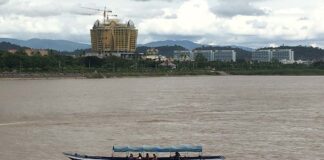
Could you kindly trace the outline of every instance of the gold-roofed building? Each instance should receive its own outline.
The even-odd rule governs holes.
[[[136,48],[138,31],[135,26],[133,22],[130,20],[126,23],[122,23],[119,19],[110,19],[109,19],[108,15],[106,19],[105,17],[102,23],[98,20],[95,22],[93,27],[91,30],[91,41],[93,53],[94,52],[101,54],[108,54],[112,55],[119,54],[130,54],[135,53]]]

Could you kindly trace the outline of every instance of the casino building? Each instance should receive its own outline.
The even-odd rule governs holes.
[[[119,19],[110,19],[109,16],[105,16],[104,20],[102,22],[98,20],[94,23],[93,27],[90,32],[91,32],[91,39],[92,51],[97,54],[102,55],[112,55],[121,57],[127,55],[131,55],[135,53],[136,48],[138,31],[135,26],[133,22],[130,20],[126,23],[121,22]]]

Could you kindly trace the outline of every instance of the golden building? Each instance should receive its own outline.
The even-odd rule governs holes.
[[[136,49],[138,31],[135,27],[134,23],[131,20],[126,23],[121,23],[120,20],[116,19],[109,19],[107,18],[102,24],[98,19],[95,23],[92,29],[91,30],[91,38],[92,50],[100,54],[125,54],[123,53],[129,54],[134,53]]]

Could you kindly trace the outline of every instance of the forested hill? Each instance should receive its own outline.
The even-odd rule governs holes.
[[[181,46],[176,45],[172,46],[167,46],[153,47],[159,50],[159,54],[165,56],[169,57],[173,57],[174,53],[174,51],[179,50],[187,50],[187,49]],[[147,49],[151,48],[152,47],[141,46],[139,47],[137,47],[136,53],[146,53]]]
[[[251,60],[252,52],[244,50],[240,48],[236,48],[229,46],[204,46],[202,47],[194,49],[197,50],[235,50],[236,54],[237,52],[237,57],[236,59],[240,61],[240,60],[244,60],[247,61]]]
[[[324,50],[320,48],[308,46],[279,46],[281,47],[271,48],[260,48],[263,49],[292,49],[294,52],[295,60],[310,60],[319,61],[324,60]]]
[[[8,42],[0,42],[0,50],[3,51],[7,51],[11,49],[22,50],[27,48],[28,47],[23,47],[13,44],[12,44]]]
[[[295,60],[305,60],[320,61],[324,61],[324,50],[320,48],[308,46],[282,46],[274,48],[267,47],[269,48],[259,48],[262,49],[291,49],[294,51],[295,55]],[[229,46],[222,47],[220,46],[203,46],[195,49],[198,50],[235,50],[237,54],[237,60],[239,61],[243,60],[247,61],[251,60],[251,58],[252,52],[238,48],[233,47]],[[154,47],[159,50],[159,54],[169,57],[173,57],[174,55],[174,51],[177,50],[187,50],[187,49],[181,46],[175,45],[173,46],[166,46]],[[24,47],[6,42],[0,42],[0,51],[7,51],[10,49],[23,50],[28,48],[29,47]],[[66,55],[67,54],[80,54],[88,52],[90,52],[90,48],[85,50],[76,50],[73,52],[66,52]],[[152,47],[141,46],[137,48],[136,53],[146,53],[147,48],[148,49]],[[64,51],[60,53],[65,53]],[[56,51],[51,51],[54,52],[58,52]]]

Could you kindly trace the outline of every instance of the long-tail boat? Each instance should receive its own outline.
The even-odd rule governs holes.
[[[104,156],[94,156],[84,155],[76,153],[63,153],[65,156],[72,160],[223,160],[226,158],[223,156],[203,156],[202,154],[202,150],[203,152],[202,146],[184,145],[180,145],[178,146],[171,146],[167,147],[155,146],[142,146],[138,147],[130,146],[113,146],[113,152],[112,156],[108,157]],[[163,154],[164,153],[170,153],[170,156],[166,156],[146,157],[133,157],[133,153],[135,154],[142,153],[140,154],[149,153],[154,153],[156,156],[159,153]],[[114,153],[125,153],[127,154],[123,157],[119,156],[114,156]],[[195,156],[188,156],[188,153],[199,153],[199,155]],[[185,153],[185,156],[181,156],[180,152],[181,153]],[[174,156],[171,154],[175,153],[175,155]]]

